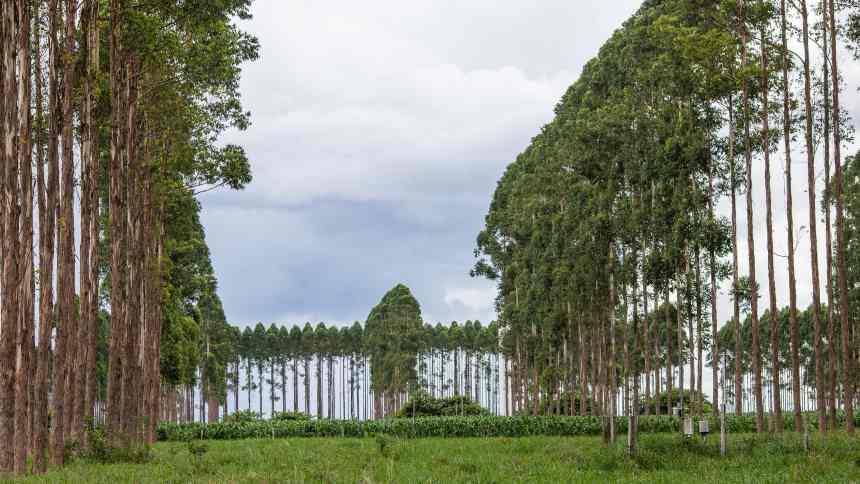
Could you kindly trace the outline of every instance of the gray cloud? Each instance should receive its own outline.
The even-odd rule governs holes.
[[[316,321],[344,323],[363,319],[387,289],[400,281],[410,286],[421,303],[427,321],[493,319],[493,284],[469,278],[475,236],[480,229],[497,179],[505,168],[552,116],[554,105],[602,43],[640,3],[634,0],[612,2],[582,1],[503,2],[493,1],[379,1],[358,3],[342,1],[286,2],[259,0],[254,4],[254,19],[243,26],[261,39],[262,59],[246,67],[241,91],[255,123],[248,132],[228,134],[224,140],[245,145],[253,164],[255,180],[243,193],[216,193],[203,196],[203,217],[228,319],[237,324]]]
[[[237,324],[319,322],[346,323],[363,319],[386,290],[400,281],[412,287],[429,322],[494,318],[492,283],[468,278],[474,244],[498,177],[553,115],[552,107],[607,38],[641,3],[636,0],[601,2],[595,0],[522,2],[436,0],[352,2],[328,0],[287,2],[256,0],[253,19],[243,26],[262,40],[262,59],[246,67],[241,91],[255,123],[248,132],[228,134],[224,140],[245,145],[253,164],[255,182],[242,193],[212,193],[203,197],[203,217],[228,319]],[[762,308],[767,306],[763,184],[755,184],[757,277],[762,285]],[[773,156],[776,250],[785,254],[785,216],[781,153]],[[795,223],[798,231],[808,224],[804,153],[796,152],[794,170]],[[801,306],[810,302],[809,232],[798,234],[798,295]],[[740,272],[747,272],[745,212],[740,198]],[[777,258],[779,304],[786,305],[787,283],[784,258]],[[732,312],[726,283],[719,300],[719,320],[724,322]],[[853,87],[845,90],[846,109],[857,114],[859,98]],[[847,81],[860,78],[857,65],[843,61]],[[719,205],[720,214],[729,215],[727,200]],[[761,162],[756,160],[755,176],[761,181]]]

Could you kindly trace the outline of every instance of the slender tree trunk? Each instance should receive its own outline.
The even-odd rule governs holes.
[[[59,23],[57,0],[48,0],[48,46],[49,50],[48,67],[48,112],[47,160],[48,166],[47,181],[42,163],[45,141],[42,130],[39,131],[41,139],[37,142],[38,150],[37,177],[39,212],[40,216],[39,231],[40,252],[39,261],[39,335],[38,366],[36,380],[34,418],[37,428],[34,455],[34,468],[36,472],[42,473],[47,469],[46,455],[48,448],[48,434],[49,426],[48,406],[49,378],[51,370],[51,337],[54,324],[54,282],[55,220],[58,189],[59,114],[59,88],[58,77],[60,57],[57,30]],[[37,105],[40,113],[42,106],[42,92],[41,49],[36,49]],[[39,29],[36,29],[36,44],[40,43]]]
[[[74,219],[73,210],[74,192],[73,109],[75,34],[76,1],[67,0],[65,6],[65,26],[64,31],[65,41],[62,110],[63,114],[62,137],[62,156],[58,221],[58,321],[59,333],[54,365],[54,413],[51,420],[54,430],[52,445],[52,460],[55,465],[63,465],[64,438],[70,433],[74,394],[73,387],[77,346],[77,313],[75,304]]]
[[[756,270],[752,187],[752,151],[750,130],[751,116],[748,81],[745,75],[742,79],[742,100],[744,112],[744,136],[746,167],[746,200],[747,240],[749,275],[750,313],[752,324],[752,343],[751,354],[754,383],[753,393],[755,401],[756,423],[756,429],[759,433],[764,431],[764,415],[762,395],[762,379],[759,335],[758,290]],[[748,53],[748,31],[745,24],[744,11],[744,2],[741,0],[741,61],[743,66],[749,66]]]
[[[792,365],[792,398],[793,402],[795,431],[800,432],[803,426],[801,399],[800,361],[799,352],[799,335],[797,315],[797,294],[796,287],[794,230],[791,160],[791,110],[790,87],[788,73],[788,49],[786,0],[780,0],[781,32],[783,111],[783,133],[785,164],[785,180],[787,231],[787,251],[789,282],[789,311],[790,333],[790,346]]]
[[[654,342],[654,355],[655,361],[654,365],[655,379],[654,397],[655,405],[655,415],[661,415],[661,390],[662,386],[661,381],[661,366],[659,363],[659,345],[660,345],[658,312],[659,304],[659,289],[655,283],[654,292],[654,316],[653,320]]]
[[[667,333],[666,336],[666,360],[667,382],[667,411],[669,415],[672,415],[672,408],[673,376],[673,367],[672,338],[674,331],[670,313],[669,294],[668,282],[665,291],[665,296],[664,307]]]
[[[638,301],[636,293],[636,284],[634,280],[633,289],[633,330],[634,338],[632,366],[628,360],[628,369],[633,377],[633,387],[628,426],[628,454],[634,457],[637,453],[638,431],[639,395],[639,378],[638,365],[640,349],[639,320],[637,312],[638,310]],[[643,276],[643,300],[647,301],[647,292],[644,288],[645,284]],[[643,309],[647,318],[647,302]]]
[[[614,277],[614,265],[613,249],[610,245],[609,266],[609,331],[608,338],[610,342],[609,355],[609,367],[606,373],[607,379],[607,384],[606,386],[609,391],[608,397],[610,401],[608,406],[609,436],[610,442],[614,443],[616,431],[615,426],[615,409],[616,403],[615,382],[617,381],[615,371],[615,332],[616,314],[615,310],[616,302],[615,284]]]
[[[702,297],[703,291],[701,273],[701,250],[697,245],[696,250],[696,314],[697,325],[696,332],[696,350],[697,354],[696,363],[696,405],[697,415],[702,418],[703,412],[703,400],[704,396],[702,387],[703,381],[703,336],[702,303]]]
[[[830,167],[830,139],[831,133],[830,112],[831,106],[830,97],[829,60],[830,56],[828,46],[828,7],[827,0],[822,0],[821,8],[822,12],[822,42],[823,76],[822,82],[823,90],[823,130],[824,152],[825,185],[823,201],[825,220],[826,271],[827,311],[828,370],[829,376],[828,396],[827,406],[829,410],[829,428],[834,431],[837,427],[836,389],[837,385],[837,367],[835,327],[833,279],[833,248],[831,214],[832,208],[832,191]]]
[[[819,419],[819,431],[824,432],[826,428],[825,422],[826,412],[823,369],[821,345],[822,329],[820,299],[820,281],[818,255],[817,220],[816,205],[815,168],[813,132],[813,114],[811,91],[811,83],[809,41],[809,33],[807,0],[799,0],[801,11],[804,58],[804,83],[805,133],[807,164],[809,212],[810,251],[812,275],[812,315],[814,326],[813,345],[814,349],[815,371],[816,402]]]
[[[292,362],[293,378],[293,412],[298,412],[298,370],[297,361],[294,357]]]
[[[142,328],[141,296],[143,280],[142,268],[143,256],[141,221],[142,209],[142,187],[143,169],[141,157],[138,149],[139,141],[137,116],[138,82],[140,71],[140,61],[133,55],[129,55],[125,67],[127,109],[125,126],[127,175],[127,192],[126,196],[128,213],[126,229],[127,251],[127,278],[126,321],[127,335],[124,348],[128,358],[128,365],[124,366],[123,383],[123,416],[124,432],[133,439],[138,440],[141,421],[141,401],[136,395],[136,389],[140,388],[142,372],[141,358]],[[201,406],[204,399],[201,394]]]
[[[14,442],[15,392],[15,365],[18,322],[17,313],[17,254],[16,243],[17,217],[13,217],[16,211],[18,194],[17,190],[18,166],[14,148],[14,142],[17,122],[15,114],[15,66],[14,62],[16,21],[13,2],[0,3],[0,62],[2,66],[0,85],[2,89],[0,96],[0,112],[3,129],[0,165],[2,169],[0,184],[2,191],[2,253],[2,305],[0,309],[0,375],[0,441],[7,443]],[[0,474],[13,470],[14,446],[7,444],[0,448]]]
[[[743,401],[742,372],[743,355],[742,350],[739,291],[739,255],[737,231],[738,224],[737,205],[737,183],[736,162],[734,153],[735,143],[734,102],[732,96],[729,96],[729,155],[731,195],[732,269],[732,287],[734,334],[735,351],[734,356],[734,400],[735,414],[739,416],[743,413],[742,405]]]
[[[31,128],[31,93],[30,74],[31,70],[30,37],[30,2],[26,0],[18,0],[18,19],[19,27],[17,40],[18,46],[17,58],[18,64],[18,131],[17,144],[21,191],[21,233],[19,263],[20,327],[18,331],[18,354],[15,381],[15,447],[14,470],[17,474],[23,474],[26,470],[30,439],[31,383],[31,367],[33,348],[35,286],[33,276],[33,199]]]
[[[109,216],[111,284],[110,295],[110,327],[108,389],[108,432],[116,443],[127,442],[130,436],[124,434],[124,392],[126,388],[123,376],[130,371],[133,356],[126,351],[127,345],[126,340],[130,338],[126,317],[126,285],[127,279],[126,260],[126,220],[127,216],[125,191],[126,173],[126,124],[125,53],[121,41],[126,4],[125,0],[110,0],[110,25],[109,34],[110,58],[111,128],[109,171]]]
[[[779,339],[780,333],[779,312],[777,303],[774,260],[773,223],[770,162],[769,97],[769,90],[770,74],[768,62],[769,36],[766,28],[761,31],[762,41],[762,109],[764,166],[765,171],[766,211],[767,239],[767,252],[770,322],[771,371],[774,391],[772,390],[774,429],[779,434],[783,429],[783,422],[780,394],[780,358]]]
[[[854,359],[853,346],[851,342],[851,322],[849,318],[845,229],[845,219],[843,170],[841,161],[841,118],[837,39],[834,0],[830,0],[829,9],[831,58],[832,66],[831,70],[833,91],[834,154],[836,213],[836,229],[837,279],[839,296],[839,313],[841,325],[842,347],[842,364],[843,398],[845,410],[845,431],[853,435],[855,427],[853,402],[854,403],[853,363]],[[820,395],[824,392],[816,392]]]
[[[324,415],[323,410],[323,390],[322,386],[324,366],[323,363],[323,357],[320,353],[317,357],[316,362],[317,397],[317,417],[321,419]]]
[[[81,123],[81,204],[80,267],[80,321],[77,338],[80,348],[75,366],[79,369],[75,385],[75,397],[72,428],[74,436],[79,437],[85,418],[92,416],[92,405],[96,383],[95,376],[96,337],[98,330],[98,204],[99,150],[95,111],[95,93],[99,66],[98,25],[98,1],[88,0],[82,14],[82,22],[85,26],[87,69],[84,78]]]
[[[719,407],[719,384],[720,380],[719,351],[718,325],[717,306],[717,283],[716,279],[717,265],[715,253],[713,248],[709,248],[710,300],[711,332],[711,355],[712,377],[712,397],[713,407],[718,414],[724,410]],[[708,173],[708,208],[710,221],[713,225],[716,221],[715,214],[715,202],[716,194],[714,188],[714,168],[713,160],[709,160]],[[646,338],[646,347],[648,343]]]

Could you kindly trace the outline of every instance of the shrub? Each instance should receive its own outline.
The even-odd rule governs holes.
[[[260,421],[260,415],[256,412],[252,410],[243,410],[241,411],[226,415],[222,420],[223,422],[228,423],[242,423]]]
[[[644,413],[646,406],[652,414],[656,413],[656,406],[659,401],[661,414],[668,415],[672,412],[668,407],[667,392],[664,391],[654,397],[644,400],[641,405],[640,414]],[[687,389],[683,391],[683,406],[685,415],[689,414],[691,407],[691,398],[694,397],[696,401],[703,397],[703,410],[705,414],[709,414],[713,413],[713,407],[706,396],[696,391]],[[674,388],[671,394],[673,407],[677,407],[681,400],[682,394],[681,390]]]
[[[330,437],[364,437],[384,434],[404,438],[443,437],[503,437],[600,435],[602,430],[602,418],[592,416],[518,416],[508,417],[483,415],[479,416],[443,416],[389,419],[364,421],[348,420],[257,420],[239,423],[223,422],[207,424],[197,423],[178,424],[172,423],[161,423],[157,429],[158,439],[164,441],[186,441],[190,439],[208,439],[223,440],[259,438]],[[639,417],[639,429],[642,434],[680,432],[680,422],[677,418],[651,415]],[[755,417],[726,415],[727,430],[731,433],[751,433],[755,431]],[[616,421],[617,432],[622,433],[627,431],[627,417],[618,417]],[[719,417],[708,415],[712,433],[719,433]],[[787,428],[791,428],[791,415],[786,415]]]
[[[110,442],[103,428],[101,426],[89,429],[86,436],[87,440],[87,445],[81,454],[84,459],[92,462],[101,463],[133,463],[137,464],[150,462],[152,455],[150,445],[142,444],[135,444],[124,446],[116,445]]]
[[[278,421],[305,421],[310,420],[310,416],[308,414],[301,412],[275,412],[271,420]]]
[[[492,415],[489,411],[474,401],[464,396],[458,396],[446,398],[435,398],[425,391],[419,390],[413,394],[403,407],[396,415],[397,418],[426,417],[459,416],[465,415],[469,416]]]

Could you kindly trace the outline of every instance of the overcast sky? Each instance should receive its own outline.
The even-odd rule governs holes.
[[[475,241],[496,184],[504,169],[552,117],[554,105],[607,38],[641,3],[637,0],[543,0],[536,2],[488,0],[333,1],[255,0],[252,19],[242,25],[262,42],[261,59],[245,68],[242,86],[245,105],[252,112],[253,126],[246,132],[229,134],[224,140],[244,145],[252,162],[254,181],[245,191],[205,194],[203,218],[228,320],[234,324],[327,322],[341,324],[363,319],[386,291],[400,281],[410,287],[422,305],[425,321],[493,320],[494,284],[469,278]],[[808,215],[805,189],[805,159],[795,155],[795,218],[799,234],[798,285],[800,305],[809,303]],[[777,253],[785,254],[785,218],[781,155],[773,166]],[[759,277],[766,297],[764,210],[756,214]],[[784,260],[777,259],[779,293],[787,291]],[[746,231],[740,227],[741,273],[746,272]],[[719,319],[723,322],[731,313],[729,298],[721,294]],[[857,97],[852,88],[846,95],[846,108],[857,113]],[[844,63],[847,80],[859,79],[856,66]],[[763,207],[763,189],[755,186],[756,207]],[[719,209],[727,215],[726,202]]]

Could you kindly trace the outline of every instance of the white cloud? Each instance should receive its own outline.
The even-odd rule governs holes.
[[[496,295],[496,288],[492,284],[480,287],[459,287],[446,289],[444,299],[445,304],[454,308],[464,308],[473,314],[483,314],[492,313],[494,309],[494,302]]]

